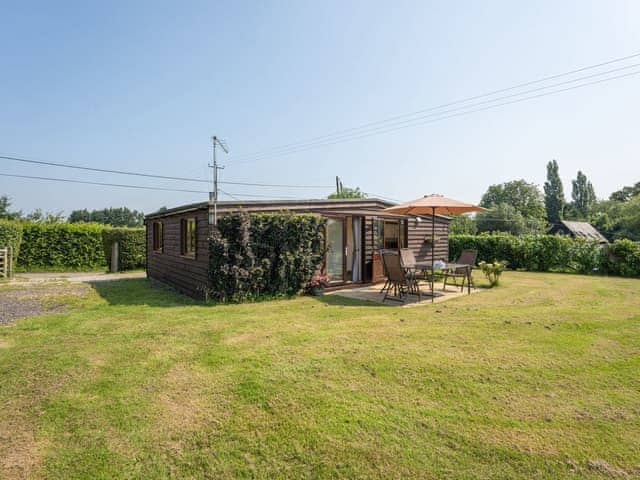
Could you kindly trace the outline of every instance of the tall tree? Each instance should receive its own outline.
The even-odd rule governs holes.
[[[506,232],[514,235],[531,234],[542,234],[546,229],[544,218],[530,216],[526,217],[513,206],[506,203],[502,203],[491,207],[485,212],[477,214],[475,221],[479,233],[486,232]]]
[[[8,196],[2,195],[0,198],[0,219],[6,219],[13,220],[21,218],[22,214],[23,213],[19,211],[15,212],[10,211],[11,202]]]
[[[90,212],[86,210],[76,210],[71,213],[68,219],[70,223],[83,222],[94,222],[119,227],[138,227],[143,225],[144,217],[143,213],[136,210],[131,210],[125,207],[119,208],[107,208],[100,210],[94,210]]]
[[[366,198],[367,194],[361,191],[359,187],[351,188],[345,187],[340,189],[340,192],[330,194],[327,198],[330,199],[343,199],[362,198]]]
[[[25,219],[31,222],[36,223],[65,223],[65,217],[63,212],[44,212],[39,208],[25,216]]]
[[[529,217],[537,219],[545,219],[545,208],[542,196],[538,188],[535,184],[528,183],[524,180],[515,180],[512,181],[490,186],[481,199],[480,205],[485,208],[489,208],[496,207],[502,204],[506,204],[511,206],[525,218]]]
[[[610,200],[622,202],[631,200],[634,197],[640,195],[640,182],[638,182],[632,186],[626,186],[619,190],[614,192],[610,196]]]
[[[468,215],[453,215],[451,221],[449,225],[449,234],[453,235],[462,234],[466,234],[475,235],[477,231],[476,219]]]
[[[69,223],[91,222],[91,214],[86,208],[81,210],[76,210],[72,211],[68,218]]]
[[[547,164],[547,180],[544,185],[544,199],[547,221],[551,223],[556,223],[563,219],[564,210],[566,203],[562,182],[559,175],[559,169],[557,161],[554,159]]]
[[[587,220],[592,211],[596,201],[596,195],[592,184],[588,180],[584,172],[578,171],[576,179],[572,181],[572,209],[574,214],[578,219]]]

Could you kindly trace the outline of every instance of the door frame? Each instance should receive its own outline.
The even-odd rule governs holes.
[[[341,214],[338,212],[330,214],[324,214],[323,216],[328,219],[337,220],[342,222],[343,236],[344,243],[342,255],[342,280],[336,280],[330,281],[331,285],[339,285],[349,283],[365,283],[365,274],[366,258],[365,251],[366,239],[365,230],[366,217],[362,215]],[[354,217],[361,217],[360,234],[361,241],[360,250],[361,250],[360,261],[361,280],[356,282],[346,278],[348,270],[347,267],[347,256],[346,252],[347,244],[347,219],[353,220]],[[325,226],[325,231],[324,242],[325,252],[323,260],[323,270],[327,272],[327,229]]]

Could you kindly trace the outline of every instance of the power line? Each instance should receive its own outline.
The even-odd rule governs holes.
[[[252,183],[244,182],[225,181],[221,181],[218,183],[230,185],[247,186],[265,187],[284,188],[316,188],[320,189],[333,188],[333,185],[302,185],[280,184]]]
[[[516,89],[544,82],[611,64],[620,62],[634,58],[640,57],[640,53],[617,58],[604,62],[545,77],[539,79],[518,84],[512,86],[457,100],[405,114],[398,115],[384,119],[337,131],[324,135],[310,138],[306,140],[273,147],[251,153],[241,155],[235,158],[240,159],[257,156],[261,156],[266,153],[282,150],[323,139],[327,139],[334,136],[363,129],[372,126],[386,123],[403,118],[410,117],[432,111],[490,96]]]
[[[204,191],[184,189],[180,189],[157,187],[142,186],[138,185],[121,184],[98,182],[87,181],[71,179],[58,178],[37,176],[33,176],[14,174],[0,173],[0,176],[17,178],[30,179],[49,181],[53,181],[69,183],[87,184],[92,185],[106,186],[126,188],[151,190],[166,191],[193,193],[209,193]]]
[[[540,83],[611,64],[620,62],[634,58],[640,57],[640,52],[634,54],[587,66],[561,73],[518,84],[508,87],[468,97],[405,114],[398,115],[384,119],[341,130],[325,135],[310,138],[306,140],[272,147],[263,150],[245,154],[238,156],[238,159],[260,155],[264,153],[282,149],[301,144],[334,136],[340,134],[353,131],[403,118],[417,115],[438,109],[444,108],[466,102],[520,88]]]
[[[234,163],[236,164],[250,163],[267,158],[293,154],[319,147],[333,145],[368,137],[375,135],[387,133],[411,127],[433,123],[447,119],[479,112],[503,106],[572,90],[636,75],[640,73],[640,71],[635,71],[630,73],[618,75],[565,88],[500,103],[490,105],[483,108],[464,110],[473,106],[474,104],[417,118],[396,123],[394,127],[386,126],[376,128],[358,135],[346,135],[334,141],[313,144],[293,150],[287,151],[253,159]],[[528,92],[542,90],[582,80],[632,67],[639,66],[640,64],[621,68],[602,73],[579,78],[567,82],[563,82],[549,86],[531,90]],[[502,99],[518,96],[524,94],[523,93],[500,97],[489,101],[477,103],[476,105],[498,101]],[[437,118],[423,122],[424,119],[435,115]],[[463,111],[449,115],[445,115],[449,112],[454,112],[459,110]]]
[[[210,183],[210,180],[188,177],[178,177],[119,170],[115,170],[98,168],[76,165],[29,159],[21,157],[11,156],[0,156],[1,159],[33,164],[52,166],[89,171],[115,174],[136,176],[169,180],[174,180],[190,182]],[[228,181],[220,181],[219,183],[223,184],[245,186],[283,188],[332,188],[332,185],[305,185],[256,183]]]
[[[93,185],[123,188],[149,190],[204,194],[209,193],[208,191],[200,190],[181,189],[158,187],[144,186],[138,185],[97,182],[80,180],[38,176],[34,176],[14,174],[0,173],[0,176],[5,177],[40,180],[45,181],[51,181],[68,183]],[[237,197],[276,198],[292,198],[294,197],[279,196],[239,194],[235,193],[233,194],[219,190],[223,193],[233,198]]]

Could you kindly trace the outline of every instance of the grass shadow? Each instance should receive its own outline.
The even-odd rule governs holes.
[[[157,307],[179,307],[189,305],[203,305],[204,303],[180,293],[168,286],[160,283],[151,281],[145,278],[139,278],[135,279],[123,279],[104,281],[96,281],[88,282],[98,294],[102,298],[107,301],[110,305],[143,305]]]
[[[331,294],[329,295],[323,295],[315,297],[317,300],[331,306],[341,306],[364,307],[394,306],[397,302],[389,303],[381,303],[371,300],[360,299],[348,297],[336,294]]]

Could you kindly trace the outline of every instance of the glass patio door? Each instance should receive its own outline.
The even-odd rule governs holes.
[[[327,274],[330,281],[344,281],[345,255],[344,221],[340,219],[329,218],[327,222],[327,257],[326,261],[327,269]]]

